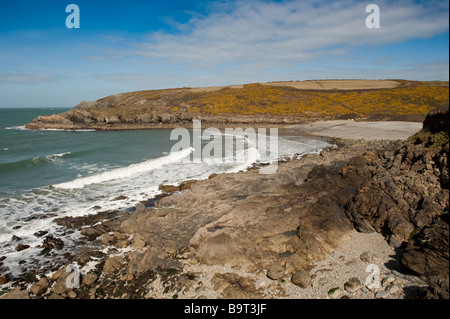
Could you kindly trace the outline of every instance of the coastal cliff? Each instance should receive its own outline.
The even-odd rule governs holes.
[[[162,195],[137,206],[133,214],[106,212],[91,216],[57,218],[55,222],[71,231],[79,230],[85,239],[79,243],[79,251],[65,258],[66,262],[74,262],[82,267],[95,262],[95,269],[83,275],[81,287],[74,289],[64,286],[67,275],[64,266],[51,275],[30,281],[30,274],[17,278],[16,289],[10,293],[26,297],[38,295],[50,298],[350,298],[449,298],[449,242],[448,209],[449,205],[448,134],[449,112],[448,104],[429,112],[423,124],[423,129],[405,141],[392,141],[333,139],[338,148],[282,162],[274,175],[260,175],[257,167],[245,172],[210,176],[207,180],[186,182],[179,185],[161,185]],[[368,274],[364,271],[369,264],[380,268],[380,287],[368,286],[364,281]]]
[[[430,110],[448,101],[448,82],[423,82],[399,80],[322,80],[318,81],[261,83],[222,87],[169,89],[132,92],[113,95],[94,101],[82,102],[69,111],[59,114],[37,117],[33,122],[26,125],[27,129],[60,129],[71,130],[80,129],[117,130],[186,127],[190,127],[194,118],[218,126],[244,124],[253,125],[264,124],[279,125],[326,119],[404,120],[421,121]]]

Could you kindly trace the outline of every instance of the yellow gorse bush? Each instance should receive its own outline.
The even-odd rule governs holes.
[[[121,94],[119,99],[106,108],[97,109],[108,114],[113,114],[117,116],[136,116],[143,113],[159,113],[163,112],[174,113],[199,114],[233,116],[238,115],[295,116],[306,118],[323,118],[341,116],[350,114],[363,117],[374,115],[389,116],[401,115],[424,114],[432,109],[449,101],[449,91],[448,82],[424,82],[397,80],[401,83],[398,87],[386,89],[330,90],[303,90],[288,86],[274,86],[259,84],[250,84],[239,87],[226,87],[214,90],[190,90],[189,88],[142,91]]]
[[[432,87],[419,84],[413,86],[390,89],[335,91],[300,90],[286,87],[273,87],[257,84],[247,85],[242,88],[226,88],[217,91],[207,92],[196,98],[191,99],[188,103],[196,106],[190,111],[215,115],[236,114],[245,114],[304,115],[335,116],[349,114],[355,114],[366,116],[374,114],[393,115],[421,114],[426,113],[435,107],[449,101],[449,87]]]

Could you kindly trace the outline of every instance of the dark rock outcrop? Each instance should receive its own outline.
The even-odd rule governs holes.
[[[449,220],[448,213],[449,203],[448,160],[449,147],[448,140],[448,127],[449,115],[448,106],[430,113],[424,123],[423,130],[412,137],[399,148],[395,150],[375,153],[370,151],[360,157],[354,158],[335,175],[332,170],[322,170],[320,175],[327,175],[326,180],[333,183],[337,189],[333,192],[340,195],[334,200],[343,208],[356,229],[363,232],[380,231],[393,245],[398,246],[402,264],[419,275],[427,278],[430,288],[427,297],[448,297],[449,283]],[[313,170],[309,175],[315,175]]]
[[[304,241],[305,246],[318,247],[307,239],[317,238],[317,230],[327,233],[326,237],[331,238],[326,216],[334,218],[331,224],[335,228],[340,220],[335,217],[345,213],[356,230],[367,233],[374,232],[382,233],[392,246],[396,247],[403,266],[426,279],[430,285],[426,297],[448,298],[449,284],[449,224],[448,209],[449,205],[448,134],[449,111],[447,105],[428,114],[422,130],[398,146],[387,146],[382,150],[365,152],[362,156],[354,157],[340,165],[316,166],[308,173],[306,182],[301,186],[307,194],[302,196],[316,198],[313,204],[307,202],[302,205],[302,214],[310,217],[301,219],[299,233],[305,235],[305,229],[310,228],[314,231]],[[315,251],[313,255],[318,256],[320,252]],[[340,227],[345,228],[343,221]],[[317,222],[323,223],[317,227]]]

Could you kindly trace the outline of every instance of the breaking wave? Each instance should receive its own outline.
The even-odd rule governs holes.
[[[24,168],[28,168],[36,166],[41,164],[53,162],[66,157],[73,155],[75,153],[69,152],[63,152],[65,153],[52,154],[43,156],[39,156],[27,159],[14,162],[11,162],[0,164],[0,172],[4,171],[19,170]]]
[[[175,152],[165,156],[130,165],[126,167],[118,168],[98,174],[80,178],[67,182],[53,185],[54,188],[71,189],[82,188],[87,185],[105,182],[117,179],[128,177],[160,168],[164,165],[176,162],[189,155],[194,150],[191,146],[190,148]]]

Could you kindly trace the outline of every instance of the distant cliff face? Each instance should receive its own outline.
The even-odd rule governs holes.
[[[342,118],[346,119],[355,118],[373,119],[422,120],[426,113],[436,106],[448,102],[448,83],[427,83],[398,80],[399,86],[386,88],[368,89],[367,85],[362,89],[300,89],[296,82],[256,84],[237,86],[195,89],[187,88],[131,92],[114,95],[90,102],[83,101],[72,110],[55,116],[37,118],[26,126],[30,129],[50,128],[71,129],[93,128],[99,130],[156,128],[182,126],[186,126],[194,119],[200,119],[206,122],[224,124],[233,123],[256,124],[264,123],[273,124],[291,124],[309,120]]]

